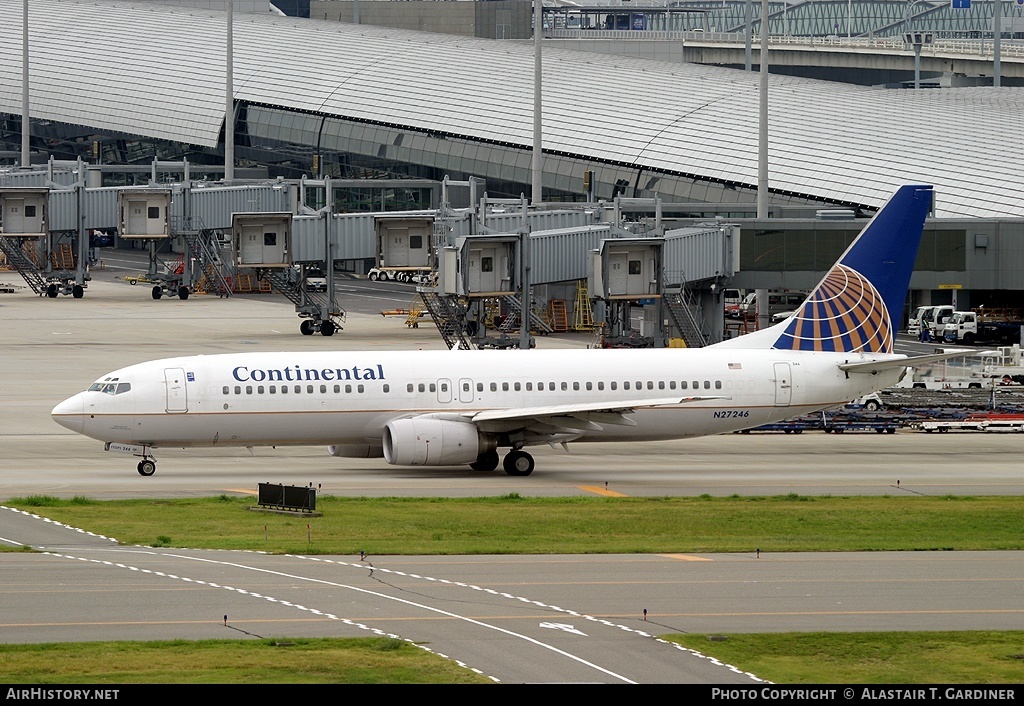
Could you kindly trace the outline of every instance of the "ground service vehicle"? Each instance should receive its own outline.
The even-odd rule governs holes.
[[[1004,344],[1021,343],[1021,328],[1024,322],[1019,314],[1014,311],[996,310],[989,312],[982,310],[956,311],[944,325],[942,340],[947,343],[961,343],[965,344],[997,342]]]

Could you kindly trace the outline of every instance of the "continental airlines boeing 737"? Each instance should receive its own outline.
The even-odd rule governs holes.
[[[676,439],[732,432],[832,407],[899,382],[909,365],[949,357],[948,353],[912,358],[894,354],[895,317],[902,311],[924,224],[934,198],[931,186],[906,185],[873,217],[792,318],[775,326],[700,349],[562,350],[243,353],[171,358],[136,364],[110,373],[52,409],[54,421],[73,431],[107,443],[105,448],[139,455],[138,472],[147,477],[156,471],[152,450],[163,447],[242,447],[323,444],[335,457],[382,458],[388,463],[403,466],[449,466],[466,464],[481,472],[497,469],[504,448],[504,472],[514,476],[530,475],[536,465],[525,447],[590,441],[623,442]]]

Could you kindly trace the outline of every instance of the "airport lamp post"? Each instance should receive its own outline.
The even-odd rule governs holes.
[[[227,0],[226,27],[226,84],[225,93],[226,101],[224,157],[224,182],[230,182],[234,177],[234,111],[233,88],[233,0]]]
[[[28,0],[23,0],[23,15],[22,80],[22,131],[21,148],[22,156],[21,163],[24,168],[30,167],[30,123],[29,100],[29,46],[28,23]]]

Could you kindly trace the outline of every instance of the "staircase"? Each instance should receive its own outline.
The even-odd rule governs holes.
[[[687,347],[695,348],[707,346],[710,342],[709,337],[701,330],[701,326],[694,314],[694,309],[698,305],[692,299],[684,285],[677,285],[665,290],[662,301],[673,323],[680,333]]]
[[[182,236],[188,246],[188,251],[198,264],[201,274],[194,286],[194,290],[217,294],[221,297],[229,297],[233,290],[228,280],[227,267],[221,255],[215,232],[203,228],[201,221],[194,225],[190,219],[181,219],[171,224],[175,227],[175,234]]]
[[[20,238],[0,237],[0,248],[6,257],[9,266],[17,271],[36,294],[41,295],[45,293],[47,286],[46,279],[40,274],[40,269],[23,251]]]
[[[515,295],[505,295],[500,298],[507,313],[506,318],[499,327],[500,331],[507,333],[518,330],[521,326],[522,310],[519,297]],[[552,326],[539,315],[535,310],[531,309],[529,323],[531,331],[545,335],[553,332]]]
[[[302,317],[317,320],[331,320],[339,331],[347,313],[342,307],[332,300],[331,292],[310,292],[303,289],[300,282],[294,281],[290,275],[293,270],[286,268],[263,270],[259,287],[261,291],[265,288],[261,280],[268,280],[273,288],[294,304],[296,312]],[[250,284],[249,291],[253,290]]]
[[[457,347],[467,350],[473,348],[472,343],[467,334],[467,310],[463,303],[455,297],[438,295],[435,290],[423,289],[419,291],[425,307],[430,314],[449,349]]]

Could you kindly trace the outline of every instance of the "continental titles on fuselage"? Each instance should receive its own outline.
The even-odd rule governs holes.
[[[238,366],[232,369],[232,377],[239,382],[298,382],[303,381],[382,380],[386,378],[381,363],[371,367],[333,368],[307,368],[297,365],[285,368],[271,369],[251,368],[247,366]]]

